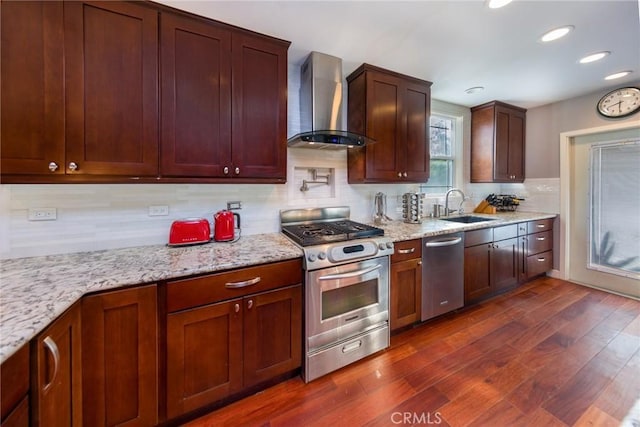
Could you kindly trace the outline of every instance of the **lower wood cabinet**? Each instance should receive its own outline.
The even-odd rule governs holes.
[[[166,356],[167,419],[171,419],[220,400],[266,381],[296,370],[301,366],[302,310],[301,260],[293,260],[167,283]]]
[[[0,427],[25,427],[29,426],[29,395],[30,386],[29,381],[30,377],[29,366],[29,345],[23,345],[20,349],[5,361],[0,367]]]
[[[83,414],[85,426],[117,426],[121,425],[134,426],[149,426],[157,424],[158,404],[158,390],[157,297],[156,284],[86,296],[82,301],[82,344]]]
[[[390,326],[392,331],[415,323],[420,321],[421,317],[422,285],[422,242],[420,238],[408,241],[395,242],[395,252],[391,257],[390,292]]]
[[[518,232],[519,234],[519,249],[520,253],[519,264],[519,278],[520,282],[524,282],[548,271],[553,268],[553,224],[554,218],[532,221],[519,224]]]
[[[56,320],[32,341],[31,356],[32,406],[32,425],[39,426],[82,426],[82,374],[80,361],[82,352],[81,341],[81,327],[80,306],[78,302]]]
[[[465,304],[483,299],[512,288],[518,284],[518,265],[519,247],[517,235],[517,226],[513,224],[499,227],[469,231],[465,233],[464,272]]]

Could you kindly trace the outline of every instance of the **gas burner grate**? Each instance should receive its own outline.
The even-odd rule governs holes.
[[[283,233],[302,246],[306,246],[371,237],[384,235],[384,230],[349,220],[341,220],[337,221],[318,222],[310,224],[288,225],[282,227]]]

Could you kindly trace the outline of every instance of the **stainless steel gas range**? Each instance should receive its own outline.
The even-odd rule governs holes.
[[[385,236],[382,229],[348,220],[351,212],[348,207],[320,208],[285,210],[280,212],[282,232],[302,248],[304,253],[305,285],[305,352],[303,378],[308,382],[389,346],[389,257],[394,251],[393,241]]]

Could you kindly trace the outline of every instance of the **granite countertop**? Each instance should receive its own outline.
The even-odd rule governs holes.
[[[24,344],[36,336],[83,295],[93,292],[193,275],[201,274],[302,257],[302,250],[280,233],[245,236],[235,243],[209,243],[204,245],[175,248],[160,245],[49,256],[0,260],[0,364]],[[539,219],[554,218],[556,214],[515,212],[491,215],[473,214],[493,219],[487,222],[463,224],[435,219],[426,219],[420,224],[409,224],[399,221],[392,221],[380,226],[393,241],[398,241]]]

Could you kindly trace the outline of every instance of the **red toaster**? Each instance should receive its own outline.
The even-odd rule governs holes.
[[[184,219],[176,220],[171,224],[168,246],[179,246],[205,243],[209,242],[211,238],[210,225],[207,219],[201,218],[188,218]]]

